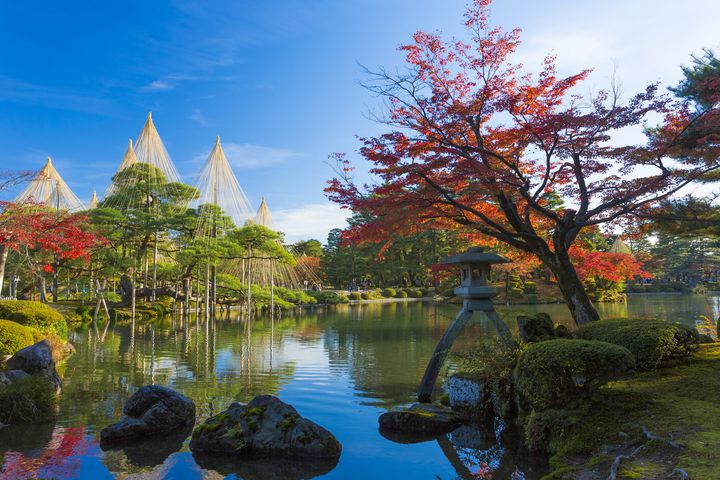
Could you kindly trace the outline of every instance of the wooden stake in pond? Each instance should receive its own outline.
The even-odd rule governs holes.
[[[206,321],[210,316],[210,262],[208,261],[206,265],[205,286],[205,313]]]
[[[270,301],[271,305],[271,312],[274,312],[274,265],[271,261],[270,270],[270,277],[271,293],[271,297]]]
[[[131,319],[134,323],[136,316],[136,291],[135,272],[132,268],[129,276],[131,283]]]
[[[418,401],[429,404],[436,380],[442,366],[454,342],[460,334],[463,328],[475,312],[484,314],[494,326],[500,336],[509,337],[509,329],[496,312],[491,299],[499,293],[499,290],[488,285],[490,274],[490,265],[494,263],[506,263],[510,260],[497,254],[486,252],[480,247],[472,247],[462,254],[451,256],[441,261],[442,264],[460,268],[461,274],[461,281],[460,286],[454,290],[455,294],[463,299],[463,307],[438,343],[429,362],[418,391]]]

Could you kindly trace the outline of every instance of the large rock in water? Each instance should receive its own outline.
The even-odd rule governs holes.
[[[101,432],[101,443],[108,444],[173,432],[193,424],[195,420],[195,405],[193,401],[185,396],[167,387],[156,385],[143,386],[129,398],[123,410],[126,416],[118,422],[105,428]]]
[[[20,370],[30,375],[44,375],[59,392],[62,388],[62,380],[58,374],[53,356],[53,350],[51,344],[46,340],[41,341],[17,351],[6,363],[7,367],[12,370]]]
[[[455,412],[450,409],[439,405],[418,403],[408,407],[399,408],[382,414],[379,419],[379,424],[381,431],[397,432],[417,434],[438,434],[447,433],[458,427],[462,422],[462,418]]]
[[[342,449],[341,444],[329,431],[311,421],[300,416],[293,407],[270,395],[255,396],[248,404],[234,403],[225,411],[211,418],[194,430],[190,446],[192,452],[205,452],[228,453],[245,457],[255,456],[294,458],[330,459],[339,457]]]

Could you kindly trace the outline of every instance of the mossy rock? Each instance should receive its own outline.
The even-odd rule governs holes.
[[[10,320],[0,320],[0,355],[12,355],[19,350],[35,343],[35,339],[39,332],[33,328],[25,326]]]
[[[656,319],[608,319],[594,322],[581,326],[576,333],[576,337],[582,339],[604,341],[625,347],[632,353],[635,359],[638,369],[647,371],[656,369],[668,361],[685,358],[690,356],[697,351],[700,340],[698,333],[693,329],[684,325]]]
[[[51,307],[40,302],[21,300],[5,300],[0,302],[0,318],[5,318],[26,326],[35,328],[44,333],[54,333],[64,337],[67,335],[67,325],[64,316]]]
[[[208,419],[205,423],[194,429],[189,448],[195,453],[225,453],[240,457],[270,457],[286,459],[290,458],[337,459],[340,455],[342,447],[335,437],[324,428],[300,416],[294,408],[284,403],[274,396],[265,395],[256,397],[247,404],[233,403],[228,410]]]
[[[555,327],[551,317],[547,314],[542,312],[533,316],[521,315],[517,317],[517,321],[520,339],[527,343],[547,340],[555,337]]]
[[[396,432],[418,434],[438,434],[450,432],[459,426],[462,422],[462,418],[454,411],[444,406],[431,404],[415,404],[409,407],[401,407],[381,415],[379,419],[379,424],[381,431]]]

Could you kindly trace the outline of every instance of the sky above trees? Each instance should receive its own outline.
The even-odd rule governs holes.
[[[86,202],[94,189],[103,193],[121,159],[129,138],[136,139],[149,110],[184,180],[192,185],[218,134],[239,181],[256,209],[264,194],[279,226],[290,240],[314,237],[324,240],[330,228],[344,226],[345,213],[327,201],[322,190],[333,171],[325,163],[328,155],[342,150],[356,160],[357,136],[377,135],[383,128],[369,119],[378,101],[359,84],[365,79],[362,65],[393,67],[402,63],[396,48],[418,29],[462,35],[463,0],[381,0],[343,1],[299,0],[260,2],[245,1],[105,2],[3,2],[0,12],[0,169],[39,169],[49,154],[68,184]],[[572,74],[584,68],[595,68],[584,88],[606,88],[614,71],[628,97],[653,81],[674,86],[682,74],[679,65],[690,63],[690,53],[699,53],[703,47],[720,49],[715,21],[720,15],[720,3],[710,0],[671,1],[540,2],[524,1],[497,1],[493,8],[493,21],[507,28],[518,26],[523,29],[519,58],[530,71],[537,71],[546,53],[556,52],[559,74]]]

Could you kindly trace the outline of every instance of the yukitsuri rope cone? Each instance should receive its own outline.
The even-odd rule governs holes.
[[[60,210],[74,211],[83,210],[84,206],[77,196],[75,195],[60,175],[53,165],[50,156],[43,168],[37,173],[24,190],[20,193],[16,199],[18,203],[30,202],[41,203],[53,208]]]

